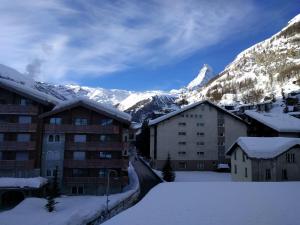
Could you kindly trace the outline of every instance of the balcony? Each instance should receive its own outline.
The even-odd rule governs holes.
[[[95,151],[99,150],[100,151],[122,151],[124,147],[124,144],[120,142],[108,143],[95,142],[77,143],[71,142],[67,142],[65,148],[67,150],[75,151],[73,150]]]
[[[23,132],[36,132],[37,128],[37,124],[28,124],[10,123],[0,123],[0,132],[16,132],[20,133]]]
[[[16,161],[18,160],[0,160],[0,169],[20,169],[29,170],[34,169],[34,160]]]
[[[64,160],[64,167],[67,168],[127,168],[128,164],[128,160],[120,159],[94,159],[82,160],[78,160],[66,159],[68,160]]]
[[[3,141],[5,142],[0,142],[0,150],[5,151],[30,151],[35,150],[36,146],[36,142],[26,142],[8,141]]]
[[[14,114],[31,115],[38,115],[39,111],[37,106],[33,106],[31,105],[27,106],[21,105],[17,105],[3,104],[5,105],[0,105],[0,114]]]
[[[64,182],[70,184],[74,183],[91,184],[106,184],[107,182],[107,178],[103,177],[65,177],[64,180]],[[116,178],[111,178],[110,180],[110,184],[114,185],[118,185],[127,184],[128,182],[128,177],[118,177]]]
[[[45,133],[88,133],[107,134],[119,134],[119,127],[117,126],[111,126],[91,125],[77,125],[63,124],[59,125],[53,124],[46,124],[44,129],[45,131]]]

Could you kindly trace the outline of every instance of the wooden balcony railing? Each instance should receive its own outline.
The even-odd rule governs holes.
[[[80,160],[76,160],[66,159],[68,160],[64,160],[64,167],[67,168],[127,168],[128,164],[128,160],[124,159],[98,159]]]
[[[0,114],[20,114],[25,115],[23,114],[30,115],[36,115],[40,112],[39,111],[37,106],[30,106],[16,105],[4,104],[0,104]]]
[[[37,124],[28,124],[10,123],[0,123],[0,132],[36,132],[37,128]]]
[[[24,142],[10,141],[6,141],[4,142],[0,142],[0,150],[5,151],[26,151],[35,150],[36,146],[36,142]]]
[[[77,125],[63,124],[59,125],[51,124],[46,124],[44,129],[45,131],[45,133],[54,133],[58,132],[63,133],[88,133],[107,134],[118,134],[119,132],[119,127],[117,126],[111,126],[91,125]]]
[[[95,151],[99,150],[100,151],[104,150],[105,151],[121,151],[125,148],[124,147],[123,143],[119,142],[109,143],[94,142],[78,143],[70,142],[66,142],[66,144],[65,149],[68,150],[72,150],[70,151],[76,150]]]
[[[22,169],[27,170],[34,169],[34,160],[26,160],[22,161],[14,160],[0,160],[0,169]]]
[[[103,177],[65,177],[64,180],[64,182],[69,184],[74,183],[91,184],[106,184],[107,180],[107,178]],[[118,177],[114,178],[111,178],[110,180],[110,184],[115,185],[113,184],[117,185],[126,184],[126,181],[128,184],[128,178],[126,177]]]

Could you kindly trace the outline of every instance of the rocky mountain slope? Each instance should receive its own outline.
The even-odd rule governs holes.
[[[233,62],[228,65],[225,69],[203,87],[187,93],[184,97],[190,102],[198,101],[199,99],[208,98],[213,101],[225,104],[231,104],[239,102],[246,103],[258,102],[278,96],[283,92],[289,92],[300,89],[300,14],[288,23],[288,25],[279,32],[268,39],[253,46],[240,53]]]
[[[209,65],[205,64],[204,65],[201,69],[196,77],[187,85],[187,89],[189,90],[193,90],[201,87],[208,83],[214,76],[212,68]]]

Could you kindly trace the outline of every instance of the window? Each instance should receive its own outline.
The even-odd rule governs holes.
[[[182,155],[186,155],[186,152],[185,151],[181,151],[177,153],[182,156]]]
[[[86,141],[86,135],[74,135],[74,142],[79,143],[87,142]]]
[[[186,135],[186,132],[178,132],[178,135]]]
[[[88,120],[85,118],[76,118],[74,122],[75,125],[87,125],[88,124]]]
[[[197,132],[197,135],[200,136],[204,136],[204,133],[202,132]]]
[[[17,134],[17,141],[20,142],[29,142],[30,140],[30,134]]]
[[[193,118],[193,114],[191,114],[190,117]]]
[[[190,116],[187,114],[184,116],[187,118]]]
[[[197,145],[204,145],[206,143],[202,142],[197,142]]]
[[[204,111],[205,109],[205,105],[201,105],[201,110]]]
[[[198,128],[200,126],[204,126],[204,123],[197,123]]]
[[[29,156],[27,152],[26,153],[24,152],[17,152],[16,155],[16,160],[24,161],[29,159]]]
[[[79,194],[77,195],[84,194],[84,187],[82,186],[72,186],[72,194],[76,195]]]
[[[183,142],[178,142],[179,145],[186,145],[186,142],[185,142],[181,141]]]
[[[19,123],[22,124],[31,124],[32,120],[31,116],[19,116]]]
[[[52,171],[49,169],[47,169],[46,176],[48,177],[52,176]]]
[[[54,160],[60,160],[60,155],[59,151],[47,151],[46,155],[46,159],[49,161]]]
[[[202,115],[198,115],[199,118],[202,118]]]
[[[72,172],[73,176],[76,177],[84,177],[88,175],[88,171],[84,169],[80,169],[76,168],[77,169],[73,169]]]
[[[245,177],[248,177],[247,168],[245,168]]]
[[[99,174],[98,172],[99,176],[100,177],[106,177],[107,175],[107,169],[99,169]]]
[[[100,125],[103,126],[108,126],[113,124],[113,119],[101,119],[100,121]]]
[[[53,135],[49,135],[48,138],[48,142],[53,142],[54,140],[54,139]]]
[[[287,171],[288,170],[284,169],[282,171],[282,180],[288,180]]]
[[[234,165],[234,173],[237,174],[237,165]]]
[[[245,153],[243,151],[243,162],[245,162],[246,158],[247,157]]]
[[[270,180],[271,178],[271,170],[270,169],[266,169],[266,173],[265,177],[266,175],[266,180]]]
[[[185,162],[179,162],[179,168],[182,169],[186,169],[187,167],[187,163]]]
[[[100,152],[99,155],[100,158],[103,159],[111,159],[112,158],[112,154],[109,152]]]
[[[234,160],[236,160],[237,159],[236,154],[236,149],[234,152]]]
[[[0,133],[0,142],[3,142],[4,140],[4,134],[2,133]]]
[[[61,124],[62,120],[63,119],[56,117],[52,117],[54,118],[50,118],[50,124],[57,124],[57,125]]]
[[[179,122],[178,125],[181,126],[186,126],[186,123],[184,122]]]
[[[60,136],[59,135],[55,135],[55,142],[60,142]]]
[[[76,160],[85,160],[86,156],[85,152],[73,152],[73,159]]]
[[[30,100],[23,98],[21,98],[19,104],[23,106],[25,106],[29,104],[30,104]]]
[[[2,151],[0,151],[0,160],[4,159],[2,157]]]
[[[223,137],[224,137],[224,133],[222,132],[221,131],[218,135],[218,136]]]
[[[295,163],[295,154],[293,153],[286,153],[286,162],[289,163]]]
[[[204,162],[197,162],[197,169],[204,169]]]
[[[204,152],[202,150],[201,152],[197,152],[197,155],[202,156],[204,156]]]
[[[184,117],[184,114],[181,114],[181,117]]]

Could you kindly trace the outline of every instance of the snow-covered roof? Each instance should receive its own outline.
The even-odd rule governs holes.
[[[273,158],[283,153],[291,148],[295,146],[300,145],[300,138],[296,138],[276,137],[241,137],[237,139],[237,140],[229,149],[226,154],[231,156],[231,154],[237,145],[251,158],[257,158],[266,159]]]
[[[271,113],[259,112],[248,110],[246,110],[245,113],[248,116],[254,119],[279,132],[300,132],[300,120],[296,118],[286,114],[282,113]]]
[[[61,112],[67,109],[75,107],[80,105],[83,106],[90,108],[101,113],[105,113],[111,116],[116,119],[129,124],[131,123],[131,115],[130,115],[115,108],[114,107],[99,103],[93,100],[83,97],[79,97],[73,99],[62,102],[54,107],[52,111],[42,114],[41,117],[45,117],[51,115]]]
[[[26,188],[24,187],[31,188],[39,188],[43,186],[47,183],[47,179],[42,177],[24,178],[3,177],[0,177],[0,188]]]
[[[157,124],[161,122],[177,115],[181,113],[191,109],[197,106],[202,104],[207,103],[216,108],[224,112],[241,121],[244,122],[242,119],[225,109],[213,103],[208,100],[204,100],[202,101],[196,102],[187,106],[184,107],[180,109],[169,113],[165,115],[149,121],[149,126],[151,126]]]

